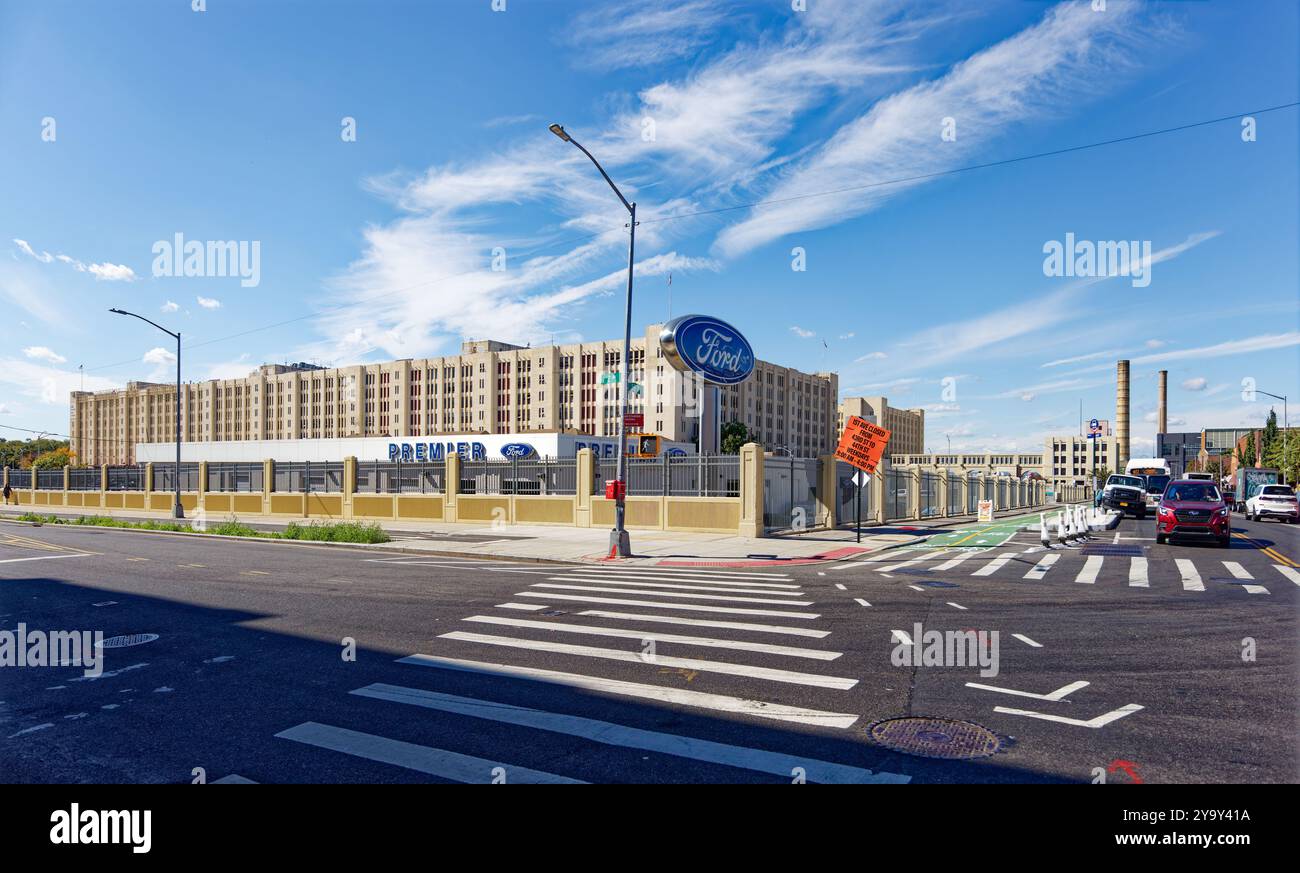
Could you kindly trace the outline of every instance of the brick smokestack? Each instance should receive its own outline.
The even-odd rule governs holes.
[[[1167,370],[1161,370],[1159,373],[1158,403],[1158,433],[1162,434],[1167,433],[1167,378],[1168,374]]]
[[[1130,402],[1130,378],[1129,374],[1130,364],[1129,360],[1119,360],[1117,364],[1116,419],[1117,448],[1118,454],[1116,470],[1122,470],[1130,457],[1130,435],[1129,424]]]

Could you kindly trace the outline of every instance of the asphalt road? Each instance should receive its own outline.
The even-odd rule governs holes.
[[[1300,586],[1300,527],[1236,518],[1232,549],[1194,544],[1154,545],[1153,521],[1124,520],[1119,530],[1082,547],[1044,551],[1031,533],[994,547],[899,549],[861,561],[758,569],[664,568],[638,570],[416,557],[293,544],[212,540],[103,529],[0,524],[0,629],[99,630],[106,636],[158,634],[150,643],[106,649],[102,677],[86,678],[80,666],[0,668],[0,779],[21,782],[190,782],[197,778],[284,782],[556,781],[655,782],[911,781],[916,782],[1093,782],[1101,770],[1109,782],[1296,782],[1297,608]],[[947,760],[903,754],[875,742],[873,724],[910,716],[970,722],[969,746],[987,757]],[[996,631],[997,675],[981,676],[979,667],[900,663],[919,622],[923,631]],[[963,724],[880,725],[934,755],[963,749]]]

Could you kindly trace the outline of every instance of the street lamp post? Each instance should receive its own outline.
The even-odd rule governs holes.
[[[625,525],[626,459],[628,399],[630,372],[630,342],[636,214],[636,203],[628,201],[593,155],[567,132],[562,125],[553,122],[548,129],[563,141],[570,143],[587,156],[617,196],[630,215],[630,228],[625,315],[625,328],[619,389],[620,403],[619,439],[615,489],[615,523],[610,535],[610,556],[631,557],[630,540]]]
[[[176,353],[175,433],[175,447],[174,496],[173,517],[179,519],[185,518],[181,497],[180,475],[181,471],[181,334],[166,329],[149,319],[134,313],[112,307],[109,311],[115,314],[131,316],[146,322],[157,328],[175,339],[177,344]]]
[[[1278,395],[1256,389],[1256,393],[1263,394],[1267,396],[1282,400],[1284,405],[1283,441],[1282,468],[1282,473],[1285,478],[1287,464],[1288,460],[1289,436],[1288,432],[1289,426],[1287,406],[1287,397],[1284,395]]]

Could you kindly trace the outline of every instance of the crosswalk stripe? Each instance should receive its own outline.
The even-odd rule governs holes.
[[[1148,566],[1148,560],[1144,557],[1133,557],[1130,564],[1128,585],[1131,587],[1149,587]]]
[[[879,567],[875,571],[881,573],[888,573],[893,572],[901,568],[937,558],[947,554],[949,550],[941,550],[937,552],[925,553],[917,557]]]
[[[895,629],[896,630],[891,630],[891,641],[909,646],[913,645],[913,641],[908,633],[904,631]]]
[[[1102,568],[1104,559],[1100,556],[1088,556],[1074,581],[1077,583],[1088,584],[1095,584],[1099,573]]]
[[[845,729],[852,726],[858,719],[857,715],[816,710],[768,702],[688,690],[650,685],[586,675],[519,666],[416,654],[399,659],[398,663],[490,675],[501,678],[535,681],[592,691],[735,714],[742,714],[781,721]]]
[[[996,572],[1008,563],[1011,559],[1015,557],[1015,553],[1005,553],[995,558],[971,574],[973,576],[989,576]]]
[[[966,551],[958,554],[956,557],[935,566],[932,570],[937,571],[947,570],[955,567],[976,553],[973,551]]]
[[[811,619],[819,618],[821,614],[776,610],[674,603],[594,596],[540,592],[519,592],[514,596],[543,598],[551,600],[563,600],[626,606],[634,606],[685,611],[704,612],[786,618]]]
[[[695,586],[742,586],[752,588],[775,589],[799,589],[802,585],[791,583],[756,582],[746,580],[724,579],[702,579],[685,576],[677,576],[627,572],[614,574],[597,571],[575,570],[567,573],[565,577],[571,580],[613,582],[621,585],[627,580],[656,580],[661,583],[688,583]]]
[[[763,595],[775,597],[796,597],[807,596],[801,591],[774,591],[748,588],[720,587],[708,585],[681,584],[674,582],[648,582],[637,580],[600,580],[581,577],[551,576],[548,581],[583,582],[584,587],[594,584],[686,590],[719,593],[734,593]]]
[[[276,734],[278,738],[286,739],[416,771],[462,783],[491,783],[495,768],[503,767],[507,782],[526,784],[584,784],[579,780],[457,753],[314,722],[306,722]]]
[[[1012,633],[1013,637],[1030,646],[1036,648],[1041,648],[1043,645],[1022,634],[1016,633]]]
[[[818,638],[823,638],[829,635],[830,631],[752,623],[702,619],[600,610],[587,610],[576,614],[586,616],[633,620],[689,626],[706,627]]]
[[[556,632],[644,640],[745,651],[829,661],[839,658],[843,653],[746,641],[720,639],[665,633],[653,630],[613,628],[601,626],[580,625],[480,615],[468,617],[462,621],[498,625],[510,627],[538,629]]]
[[[439,638],[490,645],[642,664],[649,666],[663,666],[740,676],[798,685],[846,690],[856,686],[858,679],[830,676],[701,659],[657,655],[647,656],[642,652],[516,638],[459,631],[439,635]]]
[[[535,611],[547,608],[545,604],[534,604],[507,602],[508,603],[497,604],[495,608],[528,611]]]
[[[646,591],[633,588],[625,588],[545,582],[547,583],[535,583],[532,587],[539,588],[642,595],[649,596],[746,603],[775,604],[798,606],[811,606],[814,601],[785,601],[777,599],[729,596],[671,591]]]
[[[1222,561],[1223,566],[1232,574],[1234,578],[1242,580],[1250,580],[1254,578],[1239,562]]]
[[[583,738],[596,743],[656,753],[785,777],[802,770],[809,782],[824,784],[907,783],[911,777],[896,773],[880,772],[798,756],[641,729],[614,723],[406,687],[377,683],[350,692],[355,695],[411,705],[496,722]]]
[[[612,573],[624,575],[650,575],[668,577],[678,576],[699,578],[785,580],[790,580],[790,575],[785,573],[769,573],[742,571],[732,572],[656,566],[646,567],[619,567],[607,565],[574,568],[573,572],[598,573]]]
[[[1285,577],[1300,587],[1300,573],[1296,569],[1279,564],[1272,565]]]
[[[1270,593],[1266,587],[1259,585],[1245,584],[1241,586],[1248,594],[1266,594]]]
[[[1192,561],[1188,559],[1175,559],[1175,563],[1180,573],[1182,585],[1185,591],[1204,591],[1205,588],[1199,573],[1196,569]]]
[[[1024,579],[1040,579],[1044,578],[1047,572],[1059,558],[1059,554],[1052,553],[1046,555],[1033,567],[1024,575]]]

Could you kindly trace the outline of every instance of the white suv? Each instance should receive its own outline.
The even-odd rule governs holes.
[[[1275,517],[1294,525],[1300,518],[1300,509],[1295,492],[1290,485],[1263,485],[1257,493],[1246,502],[1245,515],[1252,520],[1257,521],[1267,517]]]

